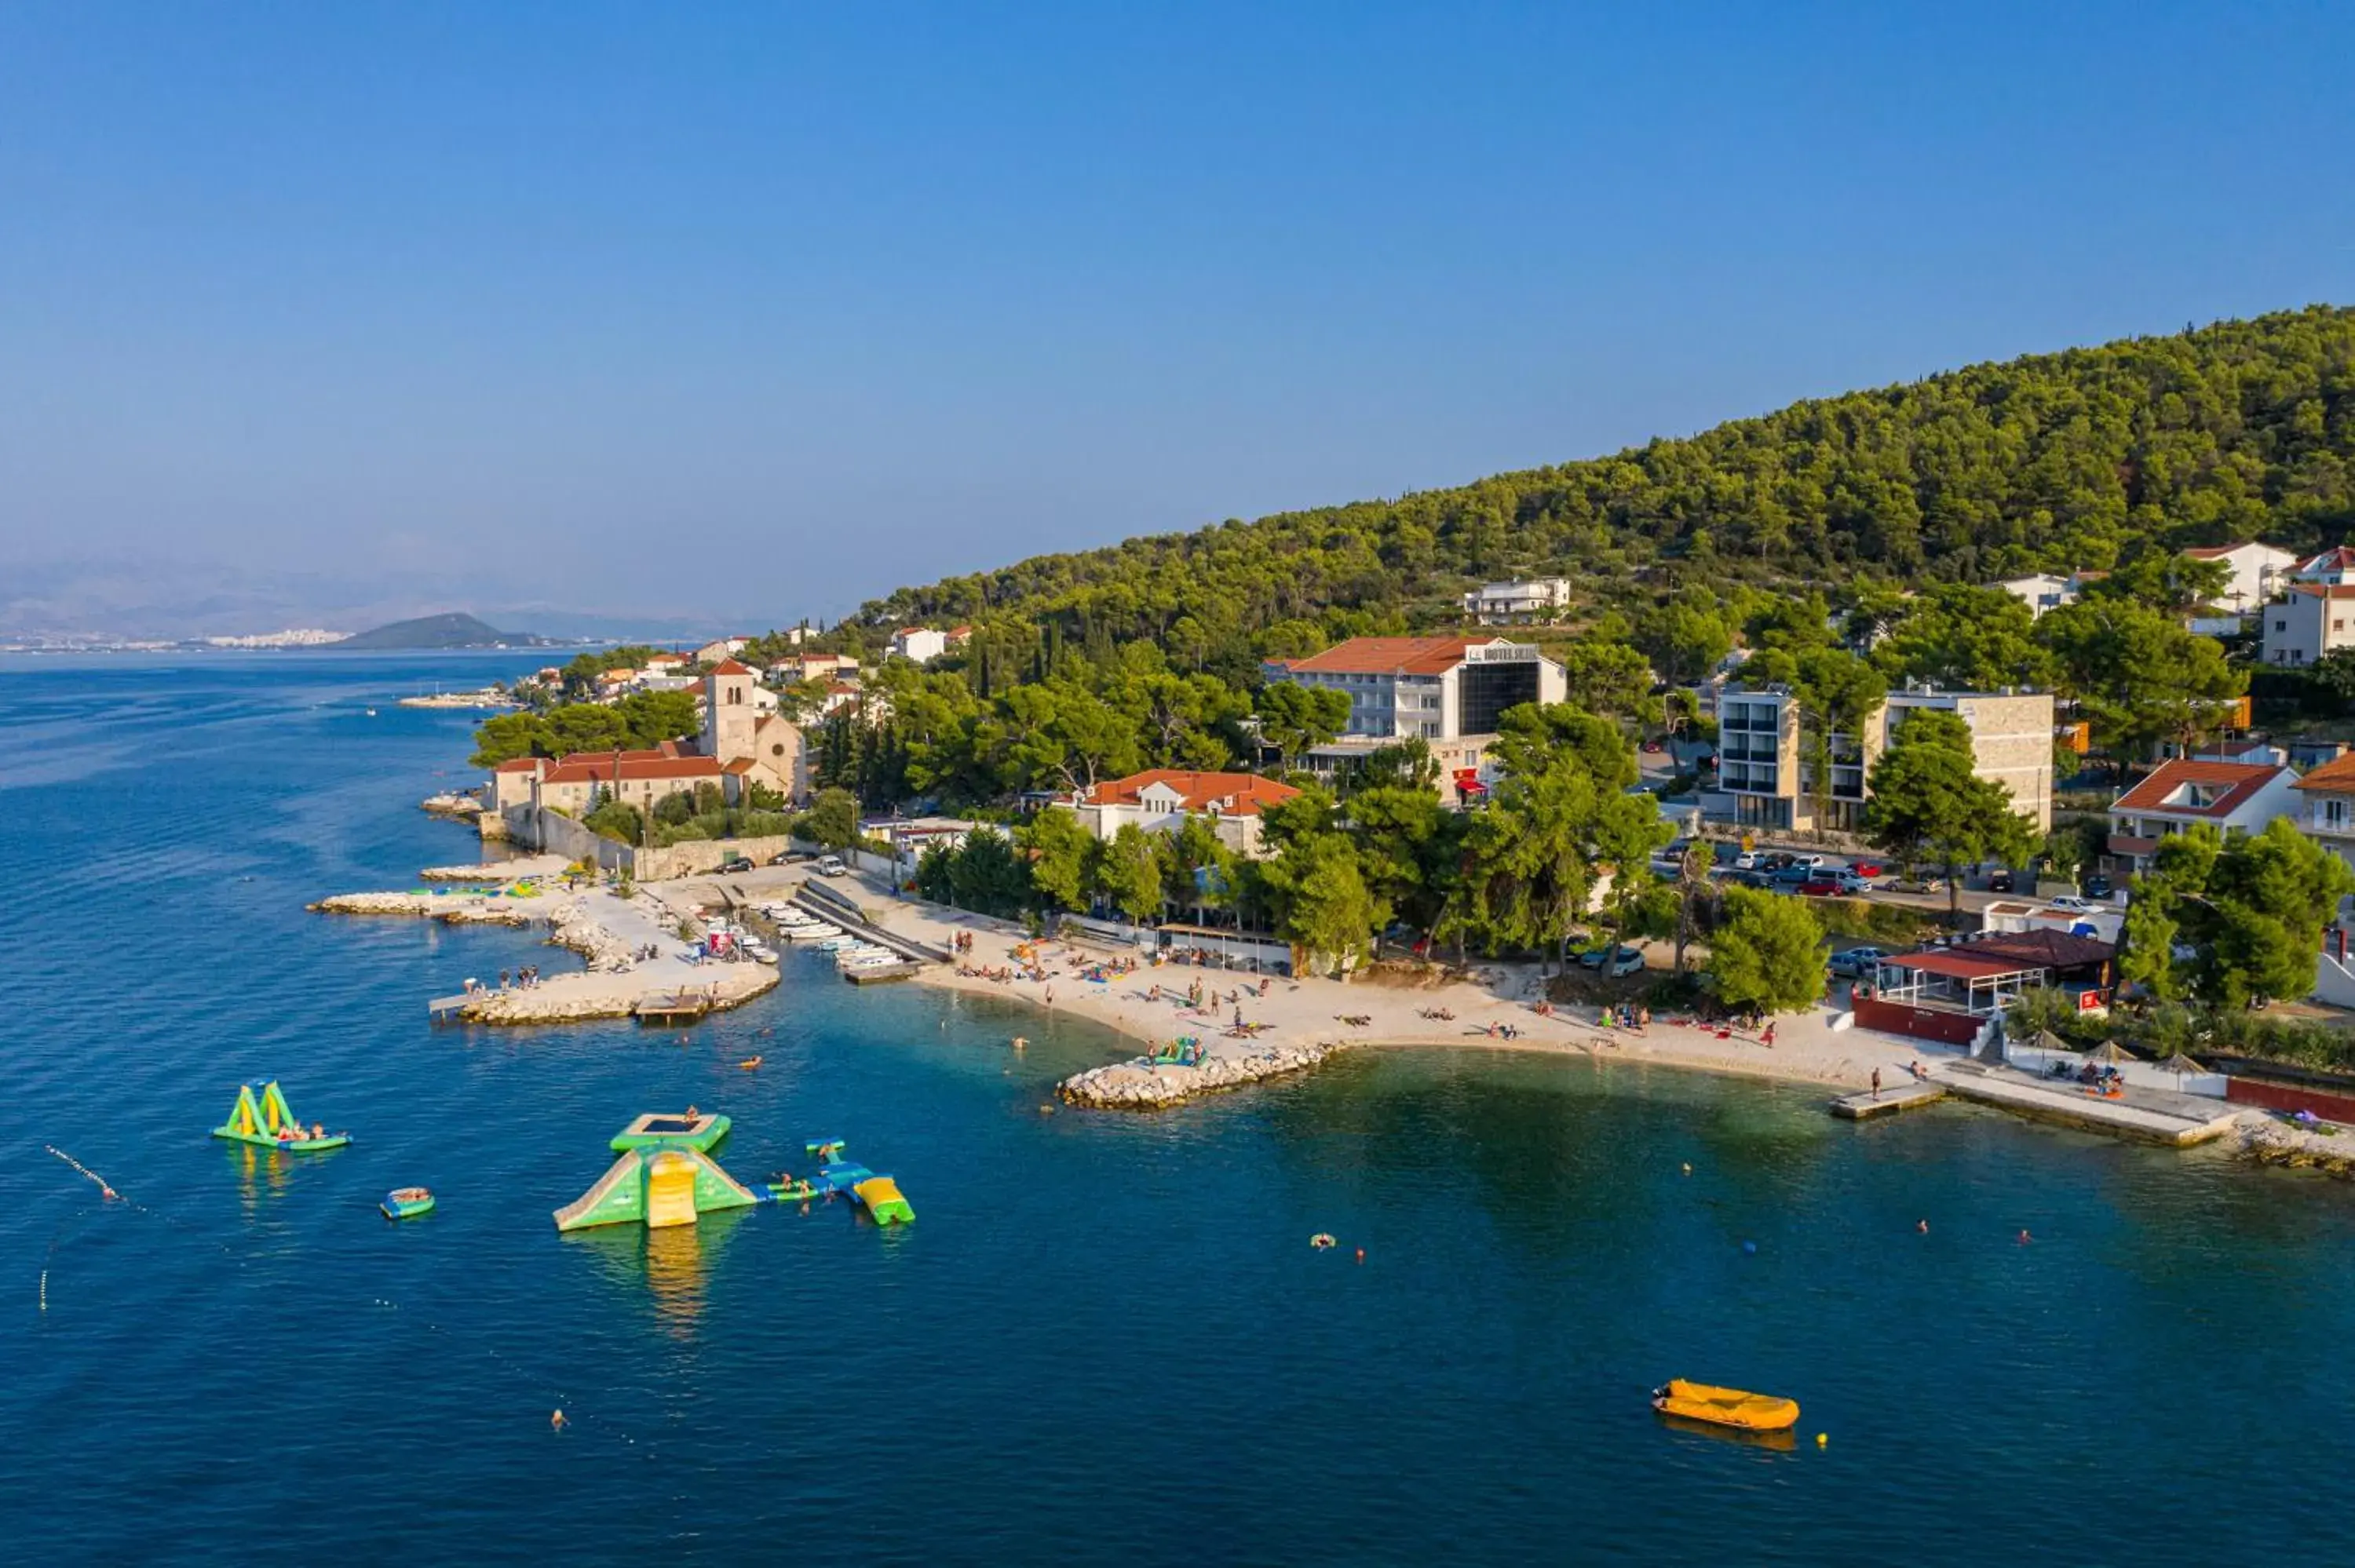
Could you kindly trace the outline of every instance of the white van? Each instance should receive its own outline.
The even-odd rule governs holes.
[[[815,865],[820,874],[830,877],[838,877],[847,874],[847,868],[838,857],[833,854],[820,856]]]

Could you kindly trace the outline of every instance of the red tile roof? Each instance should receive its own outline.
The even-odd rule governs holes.
[[[2294,582],[2287,585],[2288,590],[2327,599],[2343,599],[2355,598],[2355,585]]]
[[[658,753],[623,752],[617,762],[614,753],[577,754],[551,766],[541,781],[548,784],[611,783],[616,777],[624,781],[719,778],[722,769],[715,759],[705,757],[664,756]]]
[[[2217,762],[2174,759],[2164,763],[2114,802],[2111,810],[2221,818],[2230,814],[2287,769],[2278,765]],[[2217,796],[2207,805],[2169,804],[2169,798],[2180,788],[2193,783],[2215,788]]]
[[[1465,649],[1488,644],[1493,639],[1453,637],[1401,637],[1381,636],[1353,638],[1313,656],[1287,662],[1290,669],[1296,673],[1439,674],[1462,664]]]
[[[2355,751],[2330,759],[2311,769],[2292,787],[2297,789],[2338,792],[2355,792]]]
[[[2028,969],[2042,967],[2008,956],[1971,954],[1956,948],[1934,948],[1897,955],[1881,961],[1888,965],[1965,980],[2018,974]]]
[[[2056,969],[2075,968],[2105,962],[2115,955],[2115,945],[2093,937],[2047,927],[1988,935],[1973,938],[1963,950]]]
[[[515,773],[531,771],[538,768],[544,759],[535,757],[521,757],[502,761],[495,766],[494,771],[500,773]]]
[[[1152,769],[1118,779],[1100,782],[1080,799],[1082,805],[1137,805],[1145,789],[1160,783],[1177,793],[1185,810],[1215,810],[1220,815],[1252,816],[1267,806],[1278,804],[1300,794],[1294,787],[1253,774],[1164,769]]]
[[[2243,541],[2240,543],[2215,546],[2200,546],[2185,548],[2181,553],[2195,559],[2209,560],[2222,558],[2240,550],[2249,547],[2253,541]]]
[[[2324,551],[2303,561],[2296,569],[2300,573],[2349,569],[2355,568],[2355,548],[2343,545]]]
[[[730,656],[713,666],[709,673],[733,675],[751,675],[756,673],[736,659]]]

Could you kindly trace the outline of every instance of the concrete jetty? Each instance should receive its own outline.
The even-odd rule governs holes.
[[[1902,1111],[1932,1104],[1945,1097],[1946,1088],[1934,1079],[1923,1078],[1889,1086],[1877,1092],[1869,1090],[1840,1097],[1829,1102],[1830,1114],[1846,1119],[1863,1120],[1895,1115]]]
[[[1955,1097],[2037,1119],[2176,1147],[2190,1147],[2219,1139],[2233,1129],[2243,1108],[2219,1099],[2135,1086],[2116,1099],[2090,1095],[2073,1080],[2046,1080],[2013,1068],[1976,1062],[1949,1063],[1941,1075],[1945,1089]]]

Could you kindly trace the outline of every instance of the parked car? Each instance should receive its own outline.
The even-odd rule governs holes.
[[[2081,895],[2065,894],[2053,896],[2044,901],[2052,908],[2073,913],[2094,912],[2101,907],[2094,900]]]
[[[1733,868],[1743,871],[1764,869],[1767,856],[1758,852],[1744,851],[1738,853],[1732,862]]]
[[[1918,876],[1894,878],[1883,884],[1882,888],[1886,891],[1921,895],[1939,894],[1947,890],[1945,878],[1928,874]]]
[[[837,855],[826,854],[820,857],[815,863],[815,868],[820,874],[830,877],[838,877],[847,874],[847,867]]]
[[[1868,889],[1870,884],[1849,870],[1815,870],[1797,888],[1802,896],[1856,896]]]
[[[1858,876],[1867,878],[1875,878],[1883,874],[1886,867],[1881,863],[1869,859],[1855,859],[1850,862],[1849,869]]]
[[[732,855],[722,861],[718,869],[720,874],[729,874],[747,873],[754,869],[752,861],[743,855]]]
[[[1796,853],[1785,856],[1785,864],[1807,869],[1821,869],[1830,864],[1828,857],[1818,853]]]
[[[1816,873],[1809,867],[1788,865],[1772,872],[1768,879],[1770,886],[1785,891],[1793,891],[1816,879]]]
[[[2085,877],[2083,884],[2083,892],[2086,896],[2095,899],[2107,899],[2113,896],[2115,890],[2111,878],[2104,874],[2097,874]]]
[[[1889,956],[1887,950],[1875,946],[1864,945],[1833,953],[1828,961],[1829,971],[1836,976],[1853,978],[1870,973],[1879,962]]]
[[[2015,890],[2015,880],[2012,873],[2008,869],[1999,869],[1989,874],[1987,881],[1987,888],[1989,892],[2009,894]]]
[[[1617,978],[1639,972],[1645,968],[1643,954],[1632,946],[1600,947],[1581,955],[1579,961],[1582,967],[1597,969],[1609,977]]]

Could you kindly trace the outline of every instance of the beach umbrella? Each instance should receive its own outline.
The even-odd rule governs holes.
[[[2181,1051],[2178,1049],[2154,1064],[2159,1068],[2175,1074],[2180,1089],[2181,1079],[2188,1074],[2203,1074],[2209,1071],[2206,1067]]]
[[[2136,1060],[2132,1054],[2125,1050],[2114,1038],[2085,1053],[2087,1059],[2112,1065],[2129,1062]]]

